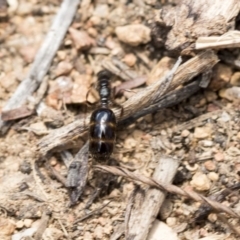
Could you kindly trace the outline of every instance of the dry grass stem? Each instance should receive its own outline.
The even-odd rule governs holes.
[[[95,170],[100,171],[108,172],[113,174],[116,175],[128,178],[135,181],[139,181],[140,182],[157,188],[161,190],[180,195],[194,200],[200,202],[206,203],[210,205],[214,211],[219,212],[224,212],[228,214],[233,217],[240,218],[240,216],[236,213],[230,208],[219,203],[219,202],[208,199],[210,198],[204,197],[204,196],[193,191],[186,191],[174,185],[170,184],[160,183],[151,178],[144,176],[144,175],[131,172],[121,167],[105,166],[96,165],[94,168]]]
[[[230,31],[226,33],[221,36],[217,36],[199,37],[197,40],[195,44],[195,49],[199,50],[202,49],[216,49],[231,48],[235,48],[240,47],[240,31],[233,30],[235,31]]]

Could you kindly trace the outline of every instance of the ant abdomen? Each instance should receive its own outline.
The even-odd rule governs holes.
[[[96,110],[92,113],[90,120],[90,126],[89,133],[90,137],[89,150],[95,160],[101,160],[99,161],[107,160],[110,156],[112,154],[115,142],[116,134],[116,118],[114,114],[111,109],[105,108],[101,108]]]

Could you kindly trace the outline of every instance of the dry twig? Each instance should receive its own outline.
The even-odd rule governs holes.
[[[162,79],[161,79],[130,98],[123,104],[124,111],[124,115],[119,120],[123,120],[128,118],[137,112],[141,112],[144,108],[153,104],[159,101],[159,99],[163,97],[163,95],[175,89],[179,86],[187,82],[196,76],[200,74],[210,70],[218,61],[217,56],[210,50],[200,53],[195,57],[186,62],[179,67],[174,75],[172,80],[168,75]],[[54,130],[48,135],[41,139],[38,145],[41,154],[44,155],[48,152],[59,147],[63,148],[64,145],[70,142],[73,143],[83,132],[87,130],[88,125],[84,124],[89,121],[89,115],[87,120],[78,120],[68,125],[56,130]],[[113,109],[117,117],[119,118],[121,110],[119,109]]]
[[[9,100],[3,109],[4,111],[13,109],[18,108],[26,103],[28,99],[41,83],[43,81],[44,77],[48,71],[52,61],[56,53],[59,48],[66,33],[74,17],[78,6],[81,0],[64,0],[48,33],[42,46],[37,54],[30,71],[26,79],[22,81],[13,95]],[[2,133],[6,132],[11,123],[5,122],[0,119],[0,129]]]

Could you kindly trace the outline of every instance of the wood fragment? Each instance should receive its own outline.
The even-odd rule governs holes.
[[[69,166],[66,185],[68,189],[70,198],[70,206],[72,206],[76,204],[79,198],[83,192],[85,188],[87,180],[88,174],[88,150],[89,146],[87,142],[76,155],[74,159]]]
[[[24,105],[17,108],[10,110],[2,111],[1,115],[1,119],[4,121],[10,121],[18,119],[27,117],[33,114],[35,111],[30,109],[25,105]]]
[[[147,87],[143,90],[134,95],[130,98],[122,105],[124,109],[124,113],[120,120],[126,119],[131,116],[135,113],[141,111],[147,106],[153,104],[163,97],[163,95],[175,89],[179,86],[189,81],[196,76],[200,74],[208,71],[218,62],[218,58],[213,51],[208,50],[198,54],[198,55],[183,64],[179,67],[174,75],[172,80],[170,81],[170,85],[164,93],[165,88],[166,90],[166,81],[170,79],[168,75],[164,78],[157,81],[153,84]],[[38,147],[41,154],[44,155],[49,151],[58,149],[64,145],[70,142],[72,143],[86,131],[88,127],[89,115],[86,120],[78,120],[59,129],[53,131],[48,135],[41,139],[38,143]],[[121,113],[121,109],[112,109],[118,118]]]
[[[56,53],[59,48],[66,33],[74,17],[78,6],[81,0],[64,0],[62,3],[60,8],[48,33],[40,49],[37,54],[30,71],[26,79],[22,81],[13,95],[9,100],[3,109],[4,111],[13,109],[21,106],[26,103],[27,100],[38,87],[44,78],[44,77],[48,71],[52,61]],[[0,128],[2,135],[6,132],[11,124],[0,119]]]
[[[175,132],[179,132],[184,130],[185,129],[191,129],[202,125],[204,121],[205,121],[212,118],[214,116],[220,116],[223,112],[230,111],[229,109],[221,109],[219,110],[218,110],[204,114],[189,121],[174,127],[173,126],[173,131]]]
[[[195,44],[195,49],[199,50],[202,49],[217,49],[232,48],[236,48],[240,47],[240,31],[234,30],[235,31],[230,31],[226,33],[221,36],[217,36],[199,37],[197,40]]]
[[[126,239],[139,240],[143,240],[147,239],[148,233],[156,217],[165,198],[166,193],[157,189],[149,188],[145,191],[143,199],[140,205],[134,204],[132,205],[128,216],[125,217],[125,226],[126,224],[125,235]],[[179,164],[177,160],[170,157],[164,156],[160,156],[156,157],[159,158],[158,165],[157,165],[153,175],[153,179],[158,182],[163,182],[166,184],[172,183],[174,177],[177,171]]]
[[[178,5],[173,7],[167,6],[163,7],[160,12],[160,17],[157,21],[160,26],[159,30],[156,34],[156,40],[158,36],[159,37],[164,39],[163,34],[166,35],[165,47],[171,51],[181,51],[190,48],[194,49],[194,45],[196,40],[200,37],[213,36],[220,36],[230,30],[233,30],[235,26],[235,20],[240,10],[240,2],[237,0],[224,0],[220,1],[212,0],[201,0],[197,1],[191,0],[182,0]],[[170,29],[170,30],[167,34],[160,30],[164,27]]]
[[[121,84],[115,88],[115,96],[117,96],[117,95],[122,93],[126,90],[127,90],[138,87],[142,85],[146,82],[147,77],[145,76],[141,76],[143,77],[138,77],[134,79],[127,81]]]
[[[148,114],[153,113],[161,109],[173,106],[177,104],[191,96],[195,93],[200,89],[200,82],[201,80],[199,79],[185,86],[180,89],[175,90],[167,94],[161,99],[157,102],[143,109],[135,114],[134,114],[128,118],[123,120],[119,122],[119,125],[128,125],[133,123],[139,118]]]

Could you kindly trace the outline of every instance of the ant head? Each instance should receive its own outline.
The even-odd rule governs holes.
[[[104,79],[110,79],[112,77],[112,73],[107,70],[101,70],[101,71],[97,73],[98,80],[102,81],[100,80]]]

